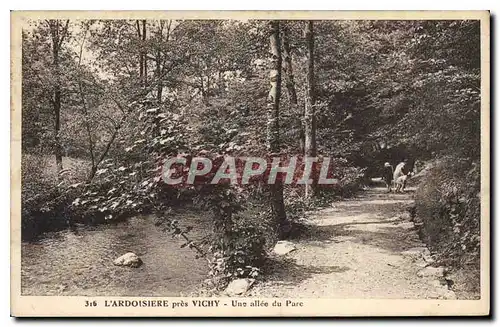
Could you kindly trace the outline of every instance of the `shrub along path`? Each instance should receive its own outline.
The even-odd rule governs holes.
[[[298,249],[283,256],[274,259],[268,279],[256,285],[247,295],[254,296],[294,298],[300,297],[321,298],[449,299],[455,298],[455,294],[449,290],[441,269],[432,268],[433,260],[424,244],[420,241],[417,232],[409,214],[406,210],[412,203],[412,188],[404,194],[386,193],[386,188],[374,187],[354,198],[332,203],[331,207],[310,213],[303,232],[292,241]]]

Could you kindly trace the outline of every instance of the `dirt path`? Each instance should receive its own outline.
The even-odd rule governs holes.
[[[333,203],[331,207],[314,212],[308,218],[306,231],[297,239],[291,240],[298,249],[278,258],[269,280],[258,284],[251,290],[249,295],[269,297],[358,298],[428,299],[433,298],[454,298],[454,293],[449,291],[444,278],[438,275],[420,277],[416,274],[430,263],[421,257],[428,251],[420,240],[408,214],[404,214],[406,207],[412,203],[411,190],[405,194],[387,194],[384,188],[379,187],[370,189],[353,199]]]

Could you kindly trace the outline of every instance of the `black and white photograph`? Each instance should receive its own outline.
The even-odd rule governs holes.
[[[12,185],[11,233],[14,301],[14,315],[65,315],[64,298],[69,296],[76,315],[148,315],[146,309],[163,316],[190,315],[343,315],[326,300],[425,300],[420,315],[437,315],[444,306],[456,314],[489,314],[489,221],[490,217],[489,154],[489,15],[488,11],[417,13],[344,15],[336,13],[271,13],[195,14],[86,12],[19,12],[12,12],[12,129],[11,178],[19,182]],[[376,309],[350,308],[358,315],[375,315],[374,309],[387,314],[393,304]],[[401,301],[400,313],[418,309]],[[22,306],[29,298],[41,307]],[[325,301],[314,306],[310,299]]]

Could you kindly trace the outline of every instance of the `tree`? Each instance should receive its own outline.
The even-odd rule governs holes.
[[[307,68],[308,66],[307,75],[307,96],[305,106],[304,118],[305,124],[305,153],[306,157],[316,157],[316,116],[315,109],[316,105],[315,100],[315,87],[314,64],[314,32],[313,21],[306,22],[305,34],[307,46]],[[314,184],[306,184],[306,197],[314,192]]]
[[[295,80],[293,71],[292,58],[289,41],[289,36],[288,27],[284,22],[282,29],[282,38],[283,60],[283,68],[285,79],[285,85],[287,89],[288,96],[288,100],[290,105],[290,113],[296,112],[298,104],[297,93],[295,85]],[[305,138],[302,120],[299,120],[298,126],[299,130],[299,152],[302,153],[304,152],[304,146]]]
[[[51,135],[53,122],[52,95],[52,89],[48,83],[50,73],[49,69],[51,60],[45,53],[50,53],[50,48],[49,44],[40,38],[35,38],[27,32],[23,30],[22,57],[22,102],[23,106],[22,119],[22,141],[23,151],[27,151],[39,147],[44,147],[44,152],[49,150],[48,145],[54,141]],[[41,34],[46,31],[39,28]]]
[[[147,21],[145,20],[140,21],[136,19],[136,28],[138,36],[139,42],[139,79],[143,87],[147,87],[147,64],[148,56],[146,44],[147,36]]]
[[[53,96],[52,101],[54,117],[55,147],[55,155],[58,172],[63,171],[62,156],[62,147],[60,137],[61,124],[60,120],[61,114],[61,83],[60,60],[60,54],[61,48],[68,31],[69,20],[67,20],[63,26],[59,20],[48,20],[47,22],[50,32],[52,44],[52,66],[54,82],[53,87]]]
[[[271,87],[268,95],[267,114],[267,136],[268,150],[271,157],[279,155],[280,150],[279,127],[279,109],[281,93],[281,78],[282,60],[280,42],[280,25],[279,21],[269,21],[270,34],[269,38],[270,46],[270,60],[271,64],[269,77]],[[271,209],[278,231],[279,237],[283,239],[283,229],[286,219],[286,215],[283,198],[283,184],[278,178],[274,184],[269,185],[271,200]]]

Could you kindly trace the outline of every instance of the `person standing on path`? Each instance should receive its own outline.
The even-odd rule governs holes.
[[[404,170],[404,169],[406,165],[406,159],[398,164],[394,170],[393,176],[393,180],[397,180],[400,177],[404,175],[405,175]]]
[[[404,160],[398,164],[394,170],[393,177],[394,182],[398,181],[399,178],[408,174],[408,172],[406,172],[406,167],[407,161],[406,159]],[[405,180],[404,178],[402,187],[399,189],[402,191],[404,191],[406,184],[406,178]]]
[[[391,188],[393,179],[393,173],[394,175],[393,169],[389,162],[387,162],[384,164],[384,168],[383,179],[385,182],[387,186],[388,192],[389,193],[391,192]]]

